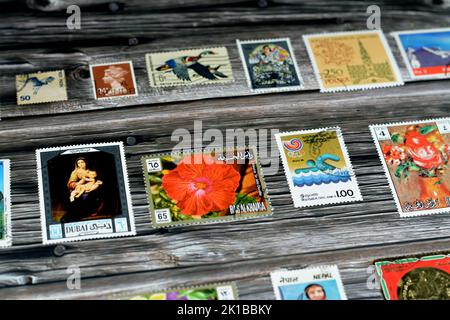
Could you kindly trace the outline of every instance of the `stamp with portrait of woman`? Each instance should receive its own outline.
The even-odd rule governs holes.
[[[296,270],[284,270],[276,271],[271,273],[271,278],[276,300],[347,300],[343,284],[341,280],[337,265],[326,265],[311,268]]]
[[[43,243],[48,244],[80,240],[135,235],[135,228],[123,147],[123,143],[103,143],[41,149],[36,150],[39,181],[40,201]]]
[[[136,96],[138,95],[133,66],[132,61],[125,61],[123,62],[109,63],[90,65],[90,70],[94,93],[94,96],[96,100],[123,97]]]

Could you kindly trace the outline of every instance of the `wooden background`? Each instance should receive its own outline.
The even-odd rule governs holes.
[[[392,37],[387,36],[407,83],[401,87],[346,93],[320,94],[301,38],[302,34],[332,31],[366,29],[367,5],[378,4],[381,8],[382,28],[386,33],[397,30],[448,27],[450,23],[450,6],[448,1],[300,1],[178,0],[158,1],[136,0],[117,2],[94,0],[0,0],[0,157],[12,160],[13,247],[0,250],[0,298],[57,298],[68,299],[101,298],[115,293],[151,291],[170,287],[236,280],[241,299],[274,299],[269,273],[277,268],[298,268],[322,264],[338,264],[348,297],[352,299],[382,299],[380,291],[367,285],[373,270],[367,269],[375,259],[450,249],[450,220],[447,214],[406,219],[399,217],[368,129],[369,124],[449,116],[450,81],[411,81]],[[240,222],[178,228],[166,231],[151,229],[139,159],[144,154],[169,150],[177,143],[171,140],[172,130],[179,128],[193,129],[194,120],[203,120],[203,129],[276,129],[283,131],[340,125],[342,129],[364,198],[364,202],[302,209],[294,209],[282,169],[268,172],[266,179],[274,211],[271,217]],[[126,154],[138,235],[134,237],[70,243],[59,246],[42,246],[34,149],[43,147],[118,140],[127,141]],[[157,89],[149,88],[144,62],[144,53],[223,44],[229,49],[236,81],[231,85]],[[248,90],[234,39],[270,38],[290,36],[307,89],[301,92],[255,95]],[[107,101],[94,101],[88,69],[89,63],[122,60],[133,59],[139,90],[139,97]],[[21,73],[65,68],[67,76],[69,101],[25,106],[16,106],[14,75]],[[66,29],[66,6],[75,3],[82,8],[82,29],[74,31]],[[68,290],[66,286],[68,266],[80,266],[82,290]],[[273,150],[272,155],[262,161],[278,161],[277,151]],[[268,135],[267,142],[275,143]]]

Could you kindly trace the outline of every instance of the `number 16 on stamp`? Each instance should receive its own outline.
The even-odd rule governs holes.
[[[157,172],[162,170],[162,167],[160,158],[155,158],[153,159],[148,159],[146,160],[147,170],[149,172]]]

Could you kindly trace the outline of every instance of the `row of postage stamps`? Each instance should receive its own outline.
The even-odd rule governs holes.
[[[447,252],[397,258],[381,259],[374,262],[376,278],[385,299],[390,300],[450,300],[450,255]],[[347,300],[347,294],[337,265],[320,265],[306,268],[293,270],[283,269],[277,270],[270,273],[275,300]],[[159,291],[120,294],[109,297],[111,299],[143,300],[238,300],[238,294],[237,287],[235,282],[210,284],[197,286],[177,288]],[[184,310],[187,315],[189,310]]]
[[[229,148],[203,149],[144,155],[141,161],[153,228],[161,228],[230,221],[270,216],[273,211],[256,146],[240,146]],[[56,147],[36,150],[43,243],[48,244],[70,241],[136,235],[123,142]],[[374,125],[369,127],[400,216],[407,217],[450,212],[450,174],[449,170],[450,118]],[[275,136],[294,207],[298,208],[354,202],[363,200],[340,127],[329,127],[317,129],[277,133]],[[10,162],[5,159],[0,161],[0,246],[11,245]]]
[[[383,32],[379,30],[367,30],[345,32],[304,35],[303,39],[320,88],[322,92],[330,92],[388,87],[402,85],[403,81],[399,69]],[[234,79],[227,47],[210,47],[204,48],[153,53],[146,54],[145,59],[150,87],[154,88],[231,83]],[[253,92],[274,92],[300,90],[304,89],[304,84],[289,37],[245,41],[237,40],[237,46],[241,58],[249,89]],[[410,75],[414,79],[441,79],[450,77],[450,28],[395,32],[393,33]],[[132,60],[89,65],[94,97],[98,100],[138,96],[138,90]],[[17,105],[68,100],[65,70],[51,71],[16,75]]]

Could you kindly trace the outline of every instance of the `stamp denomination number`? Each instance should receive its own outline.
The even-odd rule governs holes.
[[[169,209],[156,209],[155,211],[155,215],[156,223],[168,223],[172,222],[171,218],[170,211]]]
[[[147,171],[150,172],[157,172],[162,170],[161,160],[158,158],[154,158],[156,159],[147,159],[147,163],[146,161],[147,167]]]
[[[379,127],[374,129],[376,135],[379,141],[380,140],[389,140],[391,139],[390,134],[387,128],[385,127]]]
[[[450,133],[450,121],[444,121],[440,122],[436,122],[437,125],[440,133],[443,134],[445,134]]]

